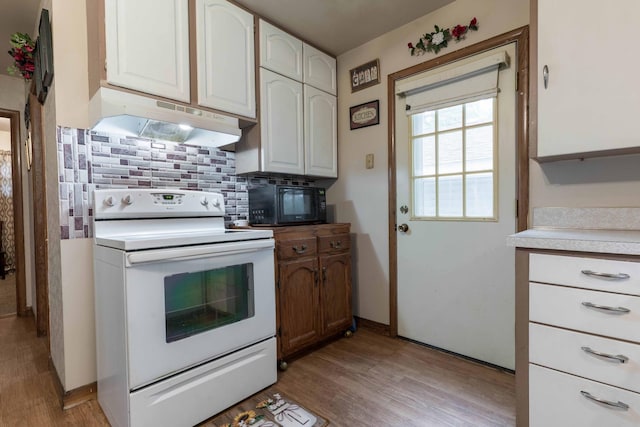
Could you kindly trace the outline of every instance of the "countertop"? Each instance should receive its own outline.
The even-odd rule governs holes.
[[[617,254],[640,255],[640,208],[536,208],[534,212],[533,228],[507,237],[507,246],[526,248]]]

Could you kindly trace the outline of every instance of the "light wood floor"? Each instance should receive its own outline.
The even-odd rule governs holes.
[[[292,362],[288,370],[279,374],[279,382],[271,388],[282,392],[330,420],[332,426],[377,426],[515,426],[515,407],[514,376],[405,341],[386,337],[366,329],[360,329],[350,339],[341,339],[307,356]],[[45,340],[35,338],[33,318],[0,318],[0,426],[104,426],[108,424],[95,399],[62,412],[56,397],[52,373],[48,369]]]

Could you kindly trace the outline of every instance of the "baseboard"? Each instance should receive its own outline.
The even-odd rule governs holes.
[[[356,320],[356,324],[358,328],[364,328],[385,336],[390,336],[390,326],[381,323],[366,319],[354,316]]]
[[[64,391],[64,388],[56,370],[52,363],[52,359],[50,357],[49,362],[50,370],[52,371],[55,381],[55,386],[61,408],[64,410],[72,408],[87,401],[97,398],[97,383],[95,382],[85,385],[69,391]]]

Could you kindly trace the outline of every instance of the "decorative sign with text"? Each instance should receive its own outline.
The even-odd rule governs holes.
[[[380,83],[380,71],[379,58],[350,70],[351,89],[352,93],[366,88]]]
[[[379,99],[355,106],[350,107],[350,129],[352,130],[365,127],[379,124]]]

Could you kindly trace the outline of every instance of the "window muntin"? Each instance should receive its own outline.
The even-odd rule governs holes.
[[[496,107],[496,98],[493,97],[415,114],[409,117],[411,133],[411,151],[412,219],[424,219],[428,220],[441,219],[480,221],[497,220],[497,190]]]

